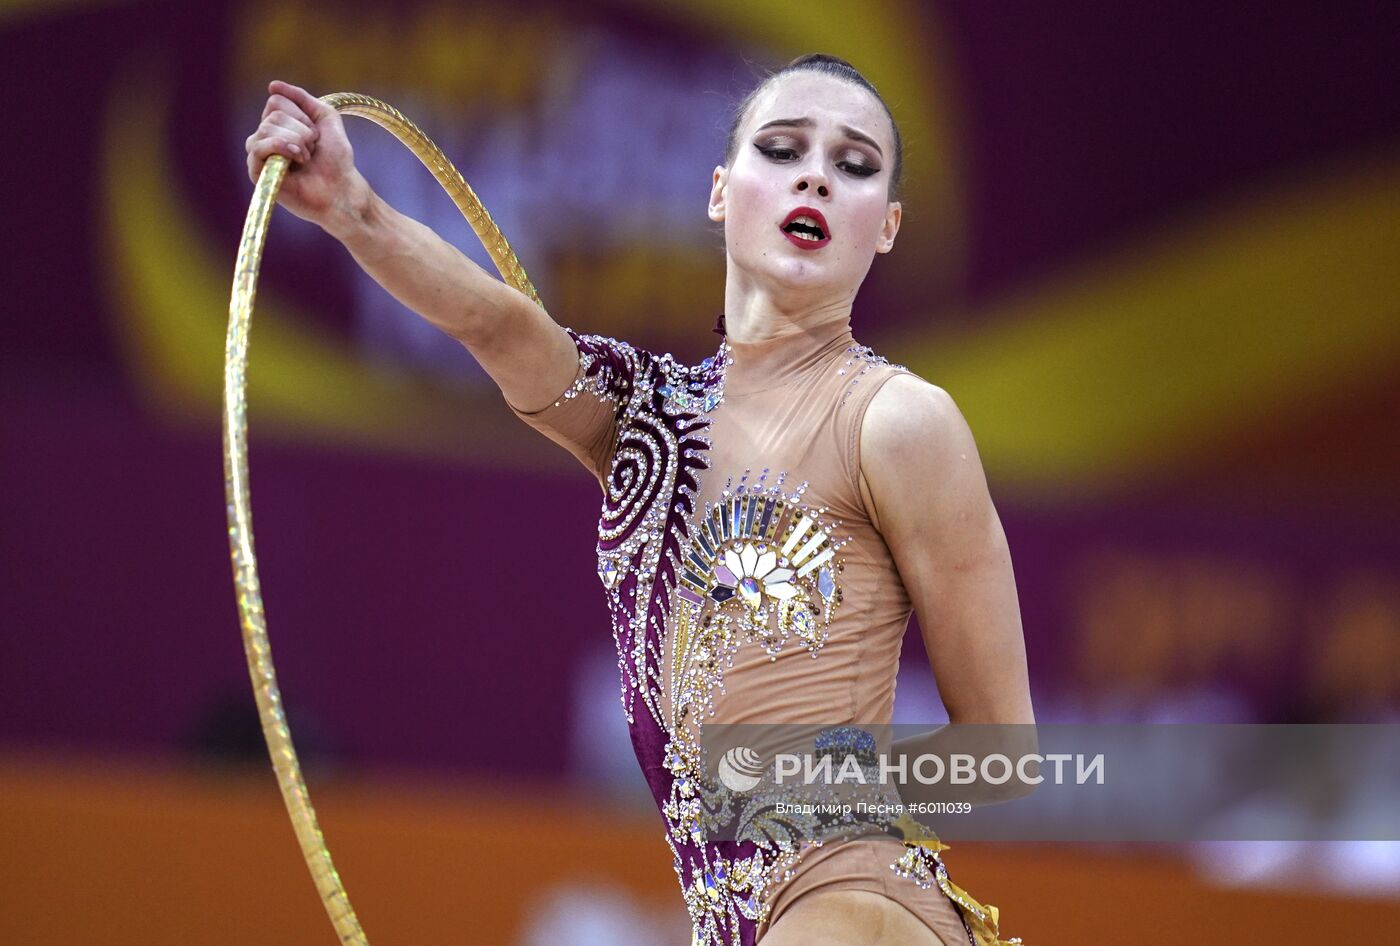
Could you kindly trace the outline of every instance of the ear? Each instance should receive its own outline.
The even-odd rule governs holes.
[[[721,222],[725,220],[725,189],[727,184],[728,170],[725,166],[716,166],[712,176],[712,187],[709,200],[708,215],[712,221]]]
[[[887,253],[891,251],[894,245],[895,237],[898,231],[902,215],[902,205],[899,201],[889,202],[883,227],[877,242],[876,250],[880,253]]]

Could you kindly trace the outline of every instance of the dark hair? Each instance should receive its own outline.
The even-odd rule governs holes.
[[[739,129],[755,99],[773,81],[780,76],[801,71],[819,72],[853,83],[869,91],[884,109],[890,121],[894,137],[894,152],[889,180],[888,197],[890,201],[897,201],[902,170],[902,142],[897,123],[880,93],[865,77],[848,62],[838,57],[820,53],[813,53],[798,57],[765,77],[738,105],[733,115],[727,138],[724,165],[731,166],[735,156]]]

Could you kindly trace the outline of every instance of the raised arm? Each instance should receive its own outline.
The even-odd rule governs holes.
[[[938,688],[952,723],[1033,723],[1024,640],[1012,562],[1004,531],[991,499],[974,440],[965,419],[946,391],[915,376],[901,374],[887,381],[871,400],[862,425],[860,454],[862,493],[876,527],[883,534],[915,609]]]
[[[539,411],[551,404],[576,376],[579,354],[569,335],[543,308],[475,263],[424,225],[400,213],[380,198],[354,166],[353,153],[338,112],[301,87],[273,80],[260,125],[246,143],[249,178],[256,181],[267,158],[276,152],[293,162],[278,195],[278,202],[297,216],[316,224],[341,241],[365,271],[403,304],[465,346],[497,384],[508,404],[523,412]]]

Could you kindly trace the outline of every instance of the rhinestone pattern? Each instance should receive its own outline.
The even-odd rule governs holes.
[[[849,381],[845,387],[840,404],[844,405],[855,391],[861,378],[876,366],[885,365],[902,370],[908,370],[905,366],[889,362],[887,358],[877,354],[868,346],[856,344],[847,348],[846,353],[848,358],[837,371],[838,375],[849,376]]]

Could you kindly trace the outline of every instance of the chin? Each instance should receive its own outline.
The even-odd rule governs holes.
[[[812,261],[799,259],[793,260],[765,261],[766,265],[759,271],[760,280],[788,290],[802,290],[835,288],[844,282],[825,267]]]
[[[737,258],[740,267],[758,279],[804,286],[839,282],[831,268],[832,257],[825,255],[825,250],[814,253],[783,246],[779,246],[770,250],[767,255],[748,256]]]

